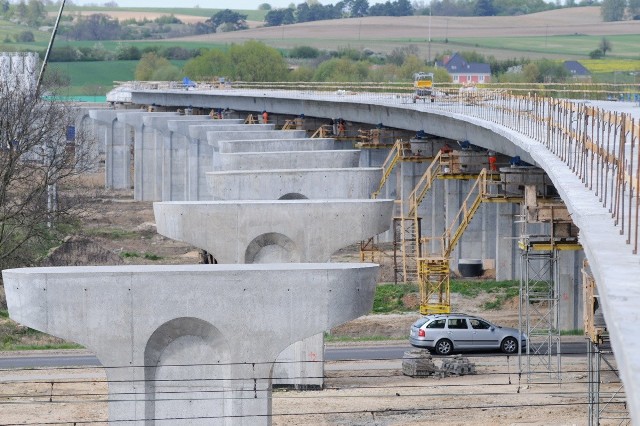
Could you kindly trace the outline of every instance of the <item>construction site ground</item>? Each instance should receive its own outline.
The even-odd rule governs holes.
[[[532,381],[520,374],[518,357],[492,353],[466,355],[475,364],[477,375],[411,378],[402,374],[402,360],[328,361],[325,367],[325,389],[318,391],[276,390],[273,395],[273,425],[430,425],[436,423],[451,425],[587,425],[587,355],[562,357],[562,373],[560,379],[545,374]],[[107,416],[105,371],[98,368],[59,369],[0,370],[0,424],[42,424],[56,422],[67,424],[105,424]],[[181,264],[199,262],[199,251],[193,247],[161,237],[155,231],[151,202],[134,202],[130,191],[110,192],[97,189],[90,210],[83,220],[84,251],[60,254],[55,262],[83,258],[91,265],[93,253],[102,253],[96,258],[109,259],[103,254],[116,254],[119,262],[134,264]],[[343,346],[404,345],[411,350],[406,338],[410,325],[420,314],[416,313],[368,315],[331,330],[332,335],[363,339],[370,336],[385,337],[389,340],[328,343],[330,347]],[[453,311],[473,313],[507,326],[517,326],[518,308],[516,301],[505,303],[500,311],[483,311],[481,307],[488,296],[467,298],[452,293]],[[359,254],[355,246],[335,254],[333,261],[359,261]],[[392,281],[393,274],[390,260],[384,260],[380,278],[382,282]],[[25,343],[57,341],[53,338],[27,335]],[[617,387],[615,377],[603,374],[603,386]],[[81,350],[53,351],[53,354],[86,352]],[[17,352],[0,352],[0,356],[15,356]],[[0,317],[0,328],[8,320]],[[33,356],[33,350],[23,355]],[[52,351],[37,351],[41,355]]]

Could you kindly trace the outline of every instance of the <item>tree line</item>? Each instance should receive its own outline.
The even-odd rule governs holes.
[[[436,82],[450,82],[451,78],[444,68],[436,68],[419,58],[417,46],[409,45],[397,48],[385,55],[376,54],[367,49],[361,50],[346,48],[330,52],[324,51],[308,46],[300,46],[283,52],[256,41],[250,41],[240,45],[233,44],[228,50],[213,49],[202,50],[199,55],[187,61],[182,70],[155,52],[144,53],[138,64],[135,75],[136,80],[155,81],[180,81],[184,76],[196,81],[207,81],[216,82],[220,79],[257,82],[264,81],[365,82],[380,82],[411,81],[416,72],[434,72]],[[499,59],[474,52],[459,52],[467,62],[489,63],[494,81],[531,83],[558,82],[567,81],[571,76],[560,61],[544,60],[530,60],[525,58]],[[452,55],[453,51],[446,51],[436,55],[436,60]]]
[[[595,0],[582,0],[578,2],[570,0],[563,6],[558,2],[554,3],[541,0],[434,0],[428,3],[421,1],[415,1],[411,3],[407,0],[399,0],[369,5],[368,0],[345,0],[332,4],[323,5],[318,2],[310,1],[296,5],[292,4],[286,8],[273,9],[267,4],[260,5],[262,9],[269,10],[265,16],[265,26],[275,26],[321,20],[364,17],[365,16],[404,16],[421,15],[448,16],[509,16],[533,13],[565,7],[590,6],[599,3]],[[640,1],[640,0],[604,0],[608,1]]]

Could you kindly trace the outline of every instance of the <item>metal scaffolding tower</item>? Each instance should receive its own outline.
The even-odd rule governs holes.
[[[528,344],[524,353],[519,358],[520,370],[525,373],[528,382],[552,378],[561,381],[561,342],[559,322],[559,293],[558,254],[560,250],[580,250],[581,247],[577,240],[577,230],[564,203],[560,200],[541,198],[547,190],[544,185],[524,185],[524,199],[521,205],[522,216],[519,246],[521,250],[521,266],[519,320],[520,329],[528,335]],[[537,224],[545,230],[533,235],[529,233],[528,224]]]
[[[520,358],[520,370],[526,373],[527,382],[555,377],[559,381],[561,377],[561,365],[560,332],[558,325],[558,281],[557,250],[537,252],[528,244],[522,251],[521,258],[520,300],[519,307],[519,327],[528,337],[528,344],[524,353],[524,359]]]

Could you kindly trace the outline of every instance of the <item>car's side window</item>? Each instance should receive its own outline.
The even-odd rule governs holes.
[[[471,319],[469,320],[473,329],[488,329],[490,328],[490,324],[484,321],[477,319]]]
[[[466,319],[462,319],[458,318],[459,319],[449,319],[448,322],[448,328],[451,329],[467,329],[468,327],[466,321]]]
[[[445,320],[443,319],[437,319],[439,320],[435,320],[428,324],[427,324],[426,328],[439,329],[444,329],[445,325]]]

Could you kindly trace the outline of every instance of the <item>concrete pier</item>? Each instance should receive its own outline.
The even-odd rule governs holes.
[[[326,264],[206,265],[28,268],[2,271],[11,318],[26,326],[81,344],[94,352],[106,370],[109,387],[109,421],[111,425],[145,425],[163,423],[177,425],[271,425],[271,374],[277,355],[292,343],[317,334],[369,312],[373,303],[377,264]]]

